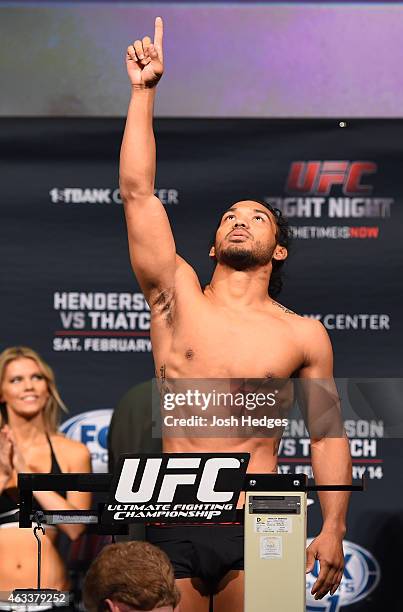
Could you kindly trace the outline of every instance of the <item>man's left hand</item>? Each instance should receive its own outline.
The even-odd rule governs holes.
[[[332,596],[339,586],[343,575],[344,559],[342,544],[343,539],[337,534],[333,534],[328,531],[324,532],[322,531],[312,542],[307,549],[307,555],[306,574],[313,570],[316,558],[319,562],[320,566],[320,571],[317,579],[312,588],[311,592],[315,599],[322,599],[329,591]]]

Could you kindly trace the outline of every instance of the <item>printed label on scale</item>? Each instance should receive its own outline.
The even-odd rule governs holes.
[[[255,518],[255,533],[292,533],[292,518],[289,517],[257,516]]]
[[[282,540],[281,536],[262,536],[260,539],[260,559],[283,559]]]

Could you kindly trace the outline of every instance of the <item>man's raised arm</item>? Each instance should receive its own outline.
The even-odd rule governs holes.
[[[126,216],[131,264],[144,294],[150,305],[159,294],[173,287],[175,270],[175,245],[166,211],[158,198],[154,196],[154,187],[156,163],[156,150],[153,129],[153,111],[156,86],[163,73],[163,21],[158,16],[155,21],[155,29],[154,44],[148,36],[136,41],[128,47],[126,57],[127,70],[132,88],[131,97],[120,156],[120,189]]]

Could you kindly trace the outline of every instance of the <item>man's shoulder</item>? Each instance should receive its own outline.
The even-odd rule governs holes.
[[[323,324],[319,320],[299,314],[288,307],[271,298],[271,302],[276,311],[284,315],[283,319],[292,326],[294,331],[306,334],[311,334],[316,337],[327,336],[326,330]]]
[[[323,360],[332,353],[331,342],[327,330],[320,320],[303,316],[298,316],[293,320],[292,327],[292,332],[294,336],[303,350],[305,355],[312,359],[316,356],[320,356]]]
[[[286,306],[280,303],[272,298],[270,298],[271,304],[274,308],[275,310],[278,314],[291,315],[295,315],[295,318],[303,318],[302,316],[297,313]]]

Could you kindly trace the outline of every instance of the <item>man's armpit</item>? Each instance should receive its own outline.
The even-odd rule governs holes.
[[[171,326],[173,323],[174,309],[175,303],[175,288],[171,287],[157,293],[150,301],[150,305],[153,316],[157,316],[162,317],[168,326]]]

